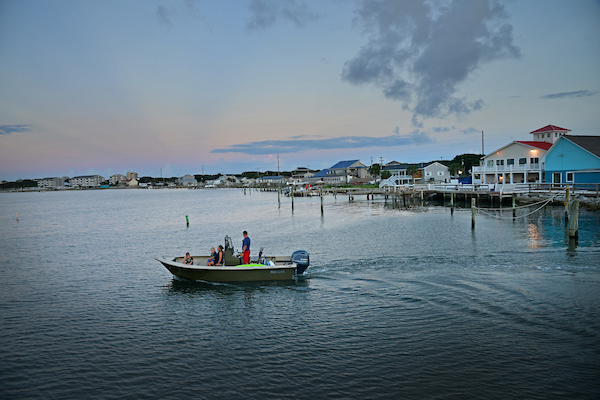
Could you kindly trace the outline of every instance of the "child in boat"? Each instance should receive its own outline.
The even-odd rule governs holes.
[[[191,257],[189,252],[187,252],[185,257],[183,261],[184,264],[189,265],[193,265],[193,258]]]
[[[215,249],[213,246],[210,250],[211,258],[207,261],[207,265],[210,266],[214,266],[215,259],[217,258],[218,254],[215,250]]]

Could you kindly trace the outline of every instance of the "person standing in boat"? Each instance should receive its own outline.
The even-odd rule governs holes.
[[[248,235],[247,231],[243,231],[243,236],[244,238],[242,242],[242,263],[245,264],[249,264],[250,260],[250,239]]]

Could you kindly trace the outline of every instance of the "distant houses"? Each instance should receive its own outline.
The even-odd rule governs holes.
[[[393,187],[406,185],[414,183],[449,183],[451,178],[449,168],[445,165],[438,162],[422,163],[416,164],[400,163],[396,161],[392,161],[383,167],[383,171],[388,171],[392,176],[380,182],[379,187]],[[410,166],[415,166],[414,174],[411,175],[409,169]]]

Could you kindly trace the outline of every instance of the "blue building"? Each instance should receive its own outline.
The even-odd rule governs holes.
[[[544,156],[544,161],[545,181],[549,183],[568,183],[577,184],[600,183],[600,136],[563,135],[552,146]]]

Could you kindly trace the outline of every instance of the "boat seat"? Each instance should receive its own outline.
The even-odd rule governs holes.
[[[224,265],[229,266],[233,266],[240,265],[242,262],[240,258],[233,255],[233,250],[230,248],[226,248],[224,251]]]

